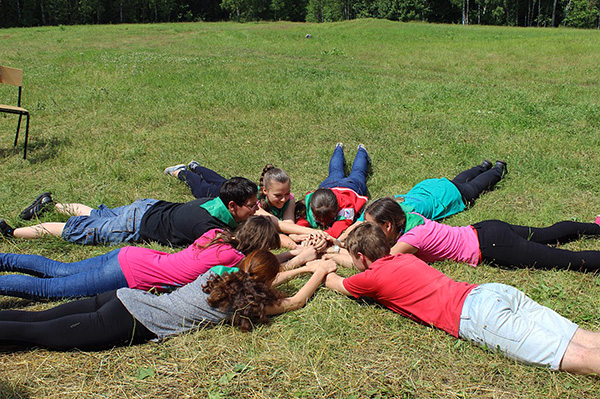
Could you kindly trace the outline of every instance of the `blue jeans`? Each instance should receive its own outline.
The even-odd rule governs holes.
[[[97,209],[92,210],[89,216],[74,216],[68,219],[64,227],[62,235],[65,240],[74,243],[86,245],[112,245],[127,242],[136,242],[140,240],[139,229],[144,213],[153,205],[159,201],[154,199],[143,199],[135,201],[133,204],[110,209],[104,205],[100,205]]]
[[[128,286],[127,282],[118,261],[120,248],[99,256],[72,263],[66,263],[53,260],[37,255],[29,255],[5,253],[0,253],[0,271],[24,273],[29,275],[14,274],[0,275],[0,294],[25,298],[61,298],[90,296]]]
[[[351,189],[360,195],[366,196],[367,192],[366,181],[369,163],[367,151],[362,148],[359,149],[354,160],[350,174],[346,178],[345,173],[345,159],[342,146],[335,148],[329,164],[329,175],[319,186],[319,188],[330,188],[341,187]]]

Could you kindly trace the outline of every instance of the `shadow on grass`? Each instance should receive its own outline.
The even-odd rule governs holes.
[[[60,150],[71,144],[71,140],[67,138],[32,139],[30,134],[27,150],[27,161],[32,164],[37,164],[53,158],[58,154]],[[14,139],[13,137],[6,139],[0,138],[0,158],[5,158],[13,156],[17,156],[22,157],[23,151],[23,139],[20,134],[19,139],[19,143],[14,148],[11,144]],[[6,144],[3,142],[7,140]]]
[[[21,385],[17,384],[13,384],[6,380],[2,378],[0,381],[0,399],[18,399],[29,398],[31,397],[30,393],[27,388]]]
[[[44,301],[37,301],[30,299],[18,298],[8,297],[4,297],[7,299],[0,301],[0,310],[21,310],[31,305],[42,302]]]

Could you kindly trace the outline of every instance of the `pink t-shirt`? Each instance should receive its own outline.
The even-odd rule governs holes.
[[[118,261],[125,276],[129,287],[147,291],[153,288],[162,291],[181,286],[191,282],[214,266],[222,265],[228,267],[233,266],[243,259],[244,255],[228,244],[216,244],[206,248],[199,248],[214,238],[220,229],[212,229],[205,233],[186,249],[176,253],[167,253],[141,247],[123,247],[118,254]]]
[[[476,285],[455,281],[411,254],[399,254],[380,259],[370,265],[368,269],[343,280],[343,285],[347,291],[356,297],[367,297],[375,299],[377,302],[393,311],[418,322],[439,328],[458,338],[460,317],[466,297]]]
[[[428,219],[424,218],[425,223],[417,226],[411,229],[400,237],[397,241],[406,243],[419,249],[415,255],[426,262],[433,262],[441,260],[449,259],[461,262],[465,262],[472,266],[476,266],[480,260],[480,249],[477,235],[471,226],[467,226],[455,227],[432,221]]]

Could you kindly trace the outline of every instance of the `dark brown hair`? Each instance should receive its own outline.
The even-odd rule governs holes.
[[[406,215],[398,202],[394,199],[390,197],[384,197],[376,200],[367,206],[365,213],[370,215],[377,224],[382,225],[389,222],[396,233],[398,235],[402,234],[406,226]],[[393,243],[397,237],[391,239]]]
[[[270,251],[262,249],[251,253],[238,264],[239,272],[232,273],[222,276],[215,275],[209,279],[203,287],[203,291],[209,294],[207,301],[209,305],[222,311],[231,311],[232,315],[230,320],[231,324],[246,332],[253,329],[255,325],[268,322],[266,311],[267,307],[276,303],[282,296],[279,292],[269,287],[280,269],[280,265],[276,257]]]
[[[348,251],[355,257],[359,252],[366,256],[369,260],[374,261],[390,254],[390,245],[382,229],[377,224],[365,222],[361,224],[351,231],[346,240],[345,245]]]
[[[314,192],[310,200],[310,207],[314,215],[315,221],[320,221],[325,220],[329,222],[325,228],[332,224],[336,216],[339,209],[337,198],[331,189],[325,188],[321,188]]]
[[[276,249],[280,247],[280,240],[278,232],[268,218],[261,216],[254,215],[249,218],[240,224],[233,234],[228,229],[219,233],[209,242],[199,247],[204,249],[215,244],[229,244],[246,255],[255,250],[262,249]]]

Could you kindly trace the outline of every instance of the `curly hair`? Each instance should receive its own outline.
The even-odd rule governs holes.
[[[239,271],[222,276],[216,275],[209,279],[203,287],[203,291],[209,295],[207,301],[209,305],[223,311],[230,311],[232,315],[230,321],[232,325],[237,327],[244,331],[251,331],[255,325],[268,322],[267,307],[278,302],[283,295],[270,287],[271,284],[279,271],[280,267],[276,257],[270,251],[262,249],[253,252],[238,264]]]
[[[260,216],[254,215],[239,225],[236,230],[232,233],[228,230],[224,230],[216,235],[214,238],[204,245],[198,245],[199,248],[204,249],[216,244],[228,244],[235,248],[239,251],[246,255],[255,250],[262,249],[268,249],[272,250],[280,247],[280,240],[278,232],[268,218]]]

